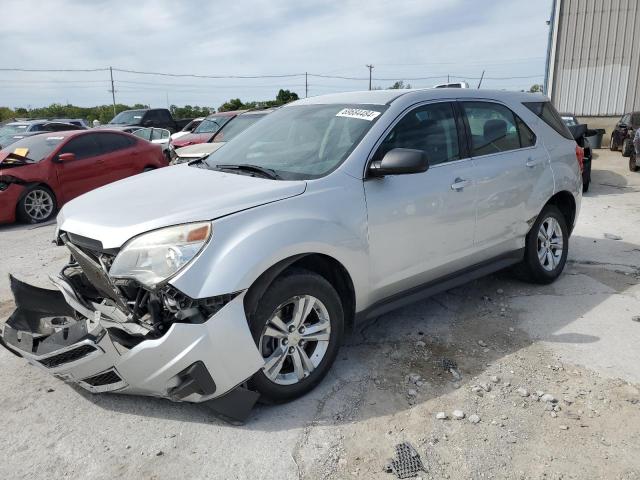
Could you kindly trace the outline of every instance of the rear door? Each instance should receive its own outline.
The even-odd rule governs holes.
[[[95,188],[108,183],[108,173],[104,165],[104,160],[101,147],[97,141],[98,133],[87,133],[72,137],[60,150],[57,154],[72,153],[76,156],[76,160],[56,163],[56,172],[62,189],[65,202]]]
[[[101,132],[97,134],[97,141],[101,148],[104,173],[104,184],[119,180],[141,172],[141,169],[137,165],[137,158],[139,154],[135,148],[137,141],[127,135],[113,132]]]
[[[476,167],[477,189],[477,216],[475,236],[475,246],[483,260],[520,248],[521,241],[529,230],[529,222],[538,212],[531,202],[538,180],[542,175],[543,170],[548,167],[548,157],[543,148],[536,148],[536,137],[529,127],[511,110],[505,105],[489,101],[474,100],[460,102],[470,142],[471,152]]]
[[[366,179],[364,183],[367,207],[371,266],[371,285],[378,300],[420,285],[473,264],[472,255],[475,218],[476,190],[473,161],[468,156],[463,142],[464,130],[453,103],[447,101],[426,104],[413,108],[401,118],[383,139],[372,159],[379,160],[389,151],[395,148],[419,149],[426,152],[430,165],[426,172]]]

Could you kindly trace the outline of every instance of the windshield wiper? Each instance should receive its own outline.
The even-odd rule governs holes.
[[[214,167],[221,170],[240,170],[260,174],[268,178],[275,179],[279,179],[280,177],[275,170],[255,165],[249,164],[219,164]]]

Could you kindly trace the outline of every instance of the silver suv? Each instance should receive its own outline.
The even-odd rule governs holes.
[[[53,281],[58,290],[43,290],[12,279],[17,309],[4,326],[2,342],[31,363],[94,392],[112,391],[203,403],[232,418],[243,419],[259,396],[274,403],[299,397],[319,383],[333,363],[345,332],[393,308],[516,264],[532,282],[547,283],[558,278],[566,262],[569,238],[581,203],[580,157],[570,133],[545,96],[465,89],[428,89],[346,93],[299,100],[269,115],[205,159],[140,175],[96,190],[67,204],[58,216],[57,242],[70,250],[72,260]]]

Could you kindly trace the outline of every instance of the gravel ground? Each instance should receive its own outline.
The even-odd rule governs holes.
[[[533,286],[517,281],[506,271],[384,316],[348,340],[328,378],[310,395],[284,406],[258,406],[245,426],[232,427],[216,419],[202,406],[118,395],[90,395],[43,373],[0,350],[0,403],[5,411],[0,446],[6,460],[0,463],[1,478],[113,478],[392,479],[394,474],[383,471],[397,444],[406,440],[416,448],[425,467],[420,478],[510,478],[640,479],[640,322],[633,319],[640,311],[640,174],[631,174],[620,154],[601,150],[595,160],[591,190],[585,197],[564,275],[551,286]],[[66,252],[50,244],[54,226],[0,228],[0,318],[12,308],[7,272],[41,284],[65,262]]]

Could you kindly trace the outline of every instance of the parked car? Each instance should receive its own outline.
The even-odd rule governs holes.
[[[179,148],[173,152],[171,164],[178,164],[204,157],[209,155],[262,118],[273,111],[273,109],[266,110],[248,111],[233,117],[233,121],[227,121],[207,143],[200,143]]]
[[[591,179],[591,167],[593,156],[592,148],[587,137],[598,133],[597,132],[588,128],[587,124],[581,124],[574,114],[563,113],[561,116],[563,121],[568,128],[576,142],[579,146],[583,148],[584,154],[582,170],[583,192],[588,192]]]
[[[433,89],[434,88],[470,88],[468,83],[463,81],[464,82],[456,82],[446,83],[434,85]]]
[[[75,130],[82,130],[86,128],[77,125],[52,121],[48,121],[41,124],[30,125],[22,131],[19,130],[20,133],[12,133],[16,131],[11,128],[5,129],[0,129],[0,149],[5,147],[25,137],[48,132]]]
[[[150,395],[180,401],[201,402],[231,418],[243,419],[259,396],[273,403],[293,399],[313,389],[330,370],[346,331],[392,309],[515,264],[531,282],[551,283],[561,274],[567,258],[569,239],[580,208],[582,183],[576,143],[546,96],[525,93],[461,89],[454,100],[446,89],[359,91],[314,97],[287,104],[248,129],[205,160],[163,169],[98,189],[66,205],[59,214],[56,241],[68,249],[73,259],[53,281],[61,291],[43,290],[12,279],[17,309],[6,323],[1,339],[8,348],[42,369],[91,391]]]
[[[171,147],[173,150],[190,145],[201,143],[205,143],[211,141],[217,132],[229,121],[244,111],[245,110],[239,111],[221,112],[207,116],[190,134],[184,135],[177,139],[172,139],[170,143]]]
[[[9,147],[0,150],[0,224],[18,220],[29,223],[44,222],[54,217],[58,209],[70,200],[93,189],[147,170],[168,166],[159,147],[127,134],[113,131],[77,130],[29,136],[17,141]]]
[[[152,128],[146,128],[138,129],[132,132],[133,135],[158,145],[162,148],[162,151],[167,161],[170,161],[169,143],[171,135],[170,130],[158,128],[150,127]]]
[[[629,171],[636,172],[640,170],[640,129],[636,129],[633,140],[633,145],[634,147],[631,154],[629,158]]]
[[[153,109],[138,109],[119,112],[108,124],[101,126],[105,128],[119,128],[136,126],[140,128],[147,127],[151,127],[167,129],[173,133],[179,131],[187,125],[192,119],[175,120],[168,109],[157,108]]]
[[[633,150],[633,140],[635,132],[640,126],[640,111],[625,113],[616,124],[611,134],[610,147],[611,151],[621,150],[624,157],[629,157]]]
[[[175,140],[188,134],[193,132],[200,124],[204,119],[206,117],[199,117],[201,118],[196,118],[191,121],[186,125],[178,132],[171,134],[171,140]]]
[[[56,122],[70,124],[80,127],[82,127],[85,129],[91,128],[91,127],[87,121],[87,120],[80,118],[55,118],[50,121]]]
[[[49,120],[43,119],[45,120],[32,120],[13,122],[8,123],[1,128],[0,129],[0,136],[11,134],[17,134],[47,131],[57,131],[66,130],[83,129],[83,127],[73,124],[62,122]]]

